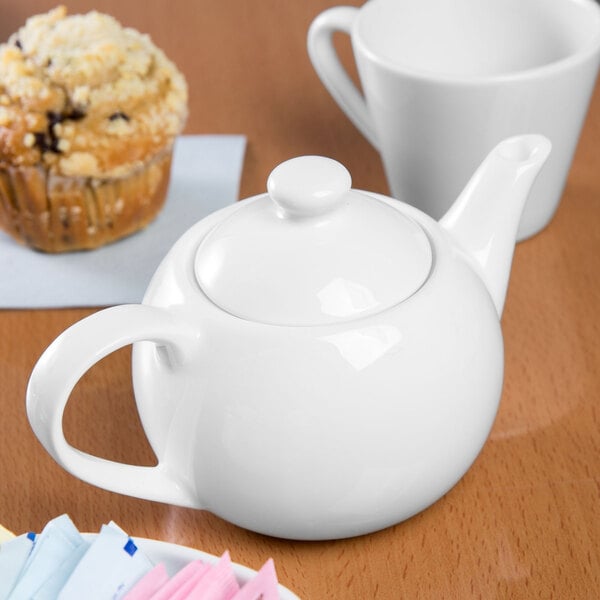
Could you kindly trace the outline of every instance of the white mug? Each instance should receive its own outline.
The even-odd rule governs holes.
[[[313,22],[308,33],[308,54],[323,84],[363,135],[380,151],[392,196],[416,206],[437,220],[443,216],[483,156],[502,139],[524,133],[541,133],[550,139],[554,149],[546,167],[535,184],[523,214],[518,235],[520,241],[537,233],[549,223],[560,201],[598,71],[600,51],[600,7],[591,0],[389,0],[371,0],[360,8],[338,7],[323,11]],[[331,39],[335,30],[350,34],[364,96],[356,87],[340,63]]]

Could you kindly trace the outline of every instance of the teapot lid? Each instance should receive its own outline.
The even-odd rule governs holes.
[[[421,226],[389,204],[368,195],[351,190],[351,177],[345,167],[332,159],[315,156],[304,156],[286,161],[273,170],[267,181],[268,194],[249,201],[210,231],[198,247],[194,267],[199,286],[212,301],[224,310],[243,319],[276,325],[297,326],[325,325],[348,321],[377,313],[405,300],[420,288],[429,275],[432,263],[432,249],[427,236]]]

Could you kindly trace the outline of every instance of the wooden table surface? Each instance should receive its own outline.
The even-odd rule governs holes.
[[[559,210],[549,228],[534,238],[517,246],[503,322],[506,362],[504,393],[490,439],[468,474],[442,500],[408,521],[378,533],[344,541],[299,543],[269,538],[237,528],[208,513],[134,499],[100,490],[65,473],[44,451],[31,432],[24,410],[25,389],[32,366],[47,345],[69,325],[94,311],[90,309],[0,311],[0,522],[14,531],[39,530],[50,519],[66,511],[81,530],[94,531],[111,518],[133,535],[175,542],[218,554],[228,547],[234,560],[256,568],[272,555],[281,581],[304,599],[479,598],[600,598],[600,92],[597,88]],[[187,133],[241,133],[249,137],[240,197],[264,191],[267,174],[280,160],[306,153],[328,155],[348,165],[356,187],[388,193],[379,158],[331,100],[312,71],[305,48],[306,31],[313,17],[335,2],[320,0],[285,2],[278,0],[147,0],[71,0],[71,13],[96,9],[113,14],[123,22],[149,34],[183,70],[190,84],[191,104]],[[124,348],[95,366],[78,384],[64,418],[68,440],[82,449],[116,460],[152,465],[154,459],[136,415],[130,381],[130,351]],[[5,0],[0,6],[0,39],[5,39],[31,14],[48,10],[55,3],[44,0]],[[347,40],[340,41],[342,54],[348,56]]]

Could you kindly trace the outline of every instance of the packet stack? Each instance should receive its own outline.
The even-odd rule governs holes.
[[[102,526],[100,531],[93,539],[82,536],[68,516],[63,515],[50,521],[39,535],[32,532],[17,537],[0,527],[0,600],[75,600],[84,597],[88,600],[120,599],[131,600],[192,600],[196,599],[227,600],[279,600],[278,583],[273,561],[269,559],[254,578],[241,585],[236,579],[229,553],[225,551],[216,564],[209,564],[199,560],[192,561],[171,577],[163,564],[153,564],[130,536],[113,522]]]

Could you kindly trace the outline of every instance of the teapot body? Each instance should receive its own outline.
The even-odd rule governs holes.
[[[27,413],[33,430],[48,452],[70,473],[100,487],[132,496],[210,511],[241,527],[278,537],[316,540],[348,537],[371,532],[399,522],[428,507],[456,484],[475,460],[490,433],[502,392],[503,348],[500,323],[520,215],[529,190],[550,151],[549,140],[534,134],[504,140],[490,152],[439,224],[412,206],[385,197],[351,190],[351,174],[338,162],[315,156],[298,157],[278,165],[267,179],[268,194],[245,200],[213,214],[196,224],[175,244],[154,275],[142,304],[116,306],[94,313],[67,329],[47,348],[34,367],[27,390]],[[61,424],[66,404],[76,382],[102,357],[128,344],[134,344],[132,363],[134,389],[141,421],[158,461],[154,467],[118,463],[80,451],[68,443]]]
[[[245,320],[223,311],[204,295],[195,280],[193,262],[197,247],[215,224],[254,198],[215,213],[192,228],[178,241],[156,272],[143,303],[166,309],[198,335],[198,350],[193,362],[177,366],[152,342],[135,343],[132,368],[136,401],[144,429],[160,463],[192,494],[194,507],[206,509],[233,523],[260,533],[295,539],[326,539],[347,537],[374,531],[401,521],[429,506],[456,484],[476,458],[489,434],[501,396],[503,372],[503,345],[497,310],[473,263],[430,218],[407,205],[379,197],[423,226],[430,240],[435,259],[428,280],[412,297],[383,312],[345,323],[305,327],[272,325]]]

